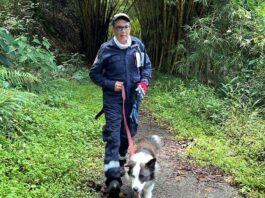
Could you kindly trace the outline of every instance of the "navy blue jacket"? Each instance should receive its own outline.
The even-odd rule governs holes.
[[[142,42],[137,38],[132,36],[132,45],[126,49],[120,49],[115,43],[113,38],[110,40],[102,44],[99,50],[96,58],[91,68],[90,73],[90,77],[93,82],[98,85],[102,87],[103,93],[103,103],[121,103],[122,99],[121,92],[114,92],[115,81],[119,81],[123,82],[125,87],[126,93],[126,102],[133,102],[133,97],[134,91],[136,87],[136,83],[143,81],[148,85],[151,77],[152,68],[150,60],[147,54],[144,46]],[[142,67],[137,67],[135,55],[138,51],[142,56]]]

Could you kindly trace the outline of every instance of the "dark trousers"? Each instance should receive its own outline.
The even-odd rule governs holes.
[[[110,181],[114,179],[120,179],[121,176],[120,171],[120,157],[125,157],[127,153],[128,149],[128,143],[126,131],[123,120],[123,116],[122,103],[116,104],[104,104],[104,109],[106,124],[103,129],[103,139],[106,144],[105,149],[105,153],[104,166],[106,179]],[[125,103],[125,107],[127,122],[130,129],[130,115],[132,108],[132,103]],[[131,133],[132,137],[136,135],[136,130]]]

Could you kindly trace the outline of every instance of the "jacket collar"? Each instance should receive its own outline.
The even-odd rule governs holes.
[[[130,47],[129,48],[135,45],[137,45],[136,38],[133,36],[131,36],[132,43]],[[112,37],[112,39],[110,41],[110,46],[117,47],[118,49],[118,47],[115,42],[114,39],[114,37]]]

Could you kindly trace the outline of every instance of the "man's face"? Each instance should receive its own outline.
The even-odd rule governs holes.
[[[127,41],[130,35],[131,30],[130,23],[127,21],[122,19],[118,19],[113,27],[113,30],[114,34],[119,42],[123,44],[125,44]]]

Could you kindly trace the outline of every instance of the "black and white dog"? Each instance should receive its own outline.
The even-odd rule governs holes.
[[[161,141],[160,137],[156,135],[152,135],[148,140],[147,138],[139,140],[139,141],[136,145],[136,150],[135,154],[131,156],[129,161],[127,165],[129,168],[127,177],[131,183],[132,190],[136,193],[137,193],[139,197],[150,198],[152,197],[152,191],[154,187],[155,183],[155,180],[157,176],[159,167],[157,161],[156,154],[160,147]]]

